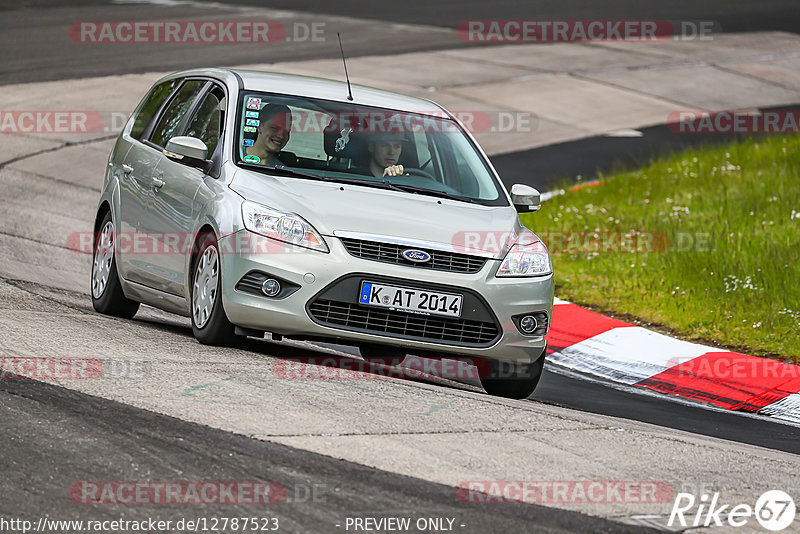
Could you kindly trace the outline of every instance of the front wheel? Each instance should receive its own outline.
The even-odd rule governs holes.
[[[489,374],[480,378],[481,384],[489,395],[515,399],[524,399],[530,396],[536,388],[543,372],[545,358],[543,354],[534,363],[523,365],[491,360]]]
[[[231,344],[234,338],[234,326],[228,319],[224,311],[221,295],[221,264],[218,246],[215,238],[209,234],[205,234],[200,240],[197,254],[193,262],[191,296],[191,317],[193,334],[200,343],[209,345],[222,346]]]
[[[132,318],[138,311],[140,304],[125,297],[120,283],[115,256],[115,238],[114,225],[109,211],[105,216],[100,226],[100,232],[95,238],[91,279],[91,289],[93,306],[96,311],[103,314],[124,318]]]

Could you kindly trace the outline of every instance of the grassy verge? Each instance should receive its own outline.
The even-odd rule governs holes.
[[[800,136],[776,136],[703,151],[690,151],[656,162],[642,169],[603,178],[602,185],[569,192],[544,203],[541,212],[523,216],[523,223],[540,235],[552,252],[558,295],[573,302],[594,305],[600,309],[625,313],[674,330],[684,338],[710,340],[766,356],[800,362]]]

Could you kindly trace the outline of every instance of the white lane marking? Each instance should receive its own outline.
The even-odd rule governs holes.
[[[111,4],[146,4],[169,7],[182,6],[183,5],[200,8],[212,8],[221,9],[219,8],[229,9],[239,7],[216,2],[202,2],[194,0],[111,0]]]
[[[786,421],[793,423],[800,424],[800,393],[795,393],[786,397],[759,410],[759,414]]]
[[[554,301],[553,304],[556,305],[566,304],[570,304],[570,302],[561,299],[557,297],[554,297]]]
[[[634,129],[622,129],[610,132],[605,134],[606,137],[615,137],[628,138],[643,137],[643,133],[641,131]]]
[[[671,338],[662,334],[639,327],[632,326],[615,328],[570,346],[547,357],[550,361],[571,369],[625,384],[634,384],[693,358],[700,356],[715,349]]]

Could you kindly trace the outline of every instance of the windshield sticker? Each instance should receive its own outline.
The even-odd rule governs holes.
[[[254,142],[254,140],[250,139],[244,139],[243,142],[243,146],[247,147],[252,146],[253,146]]]
[[[243,160],[244,162],[257,164],[261,161],[259,157],[254,155],[246,155]]]
[[[247,101],[247,109],[253,109],[257,110],[260,109],[261,102],[261,98],[250,97]]]
[[[246,117],[249,118],[259,118],[259,113],[254,111],[247,111],[246,113]]]
[[[246,125],[249,126],[258,126],[259,124],[259,120],[253,119],[246,119]]]
[[[346,146],[349,141],[349,136],[351,132],[352,134],[353,128],[347,128],[341,130],[341,136],[336,140],[334,150],[337,152],[344,150]]]
[[[244,127],[244,132],[250,132],[250,133],[258,131],[256,127],[249,126],[245,126],[247,127]]]

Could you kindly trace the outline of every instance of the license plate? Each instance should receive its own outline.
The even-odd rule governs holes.
[[[432,314],[454,317],[460,317],[463,299],[462,295],[445,293],[387,285],[364,281],[361,286],[359,298],[359,303],[369,305],[427,315]]]

